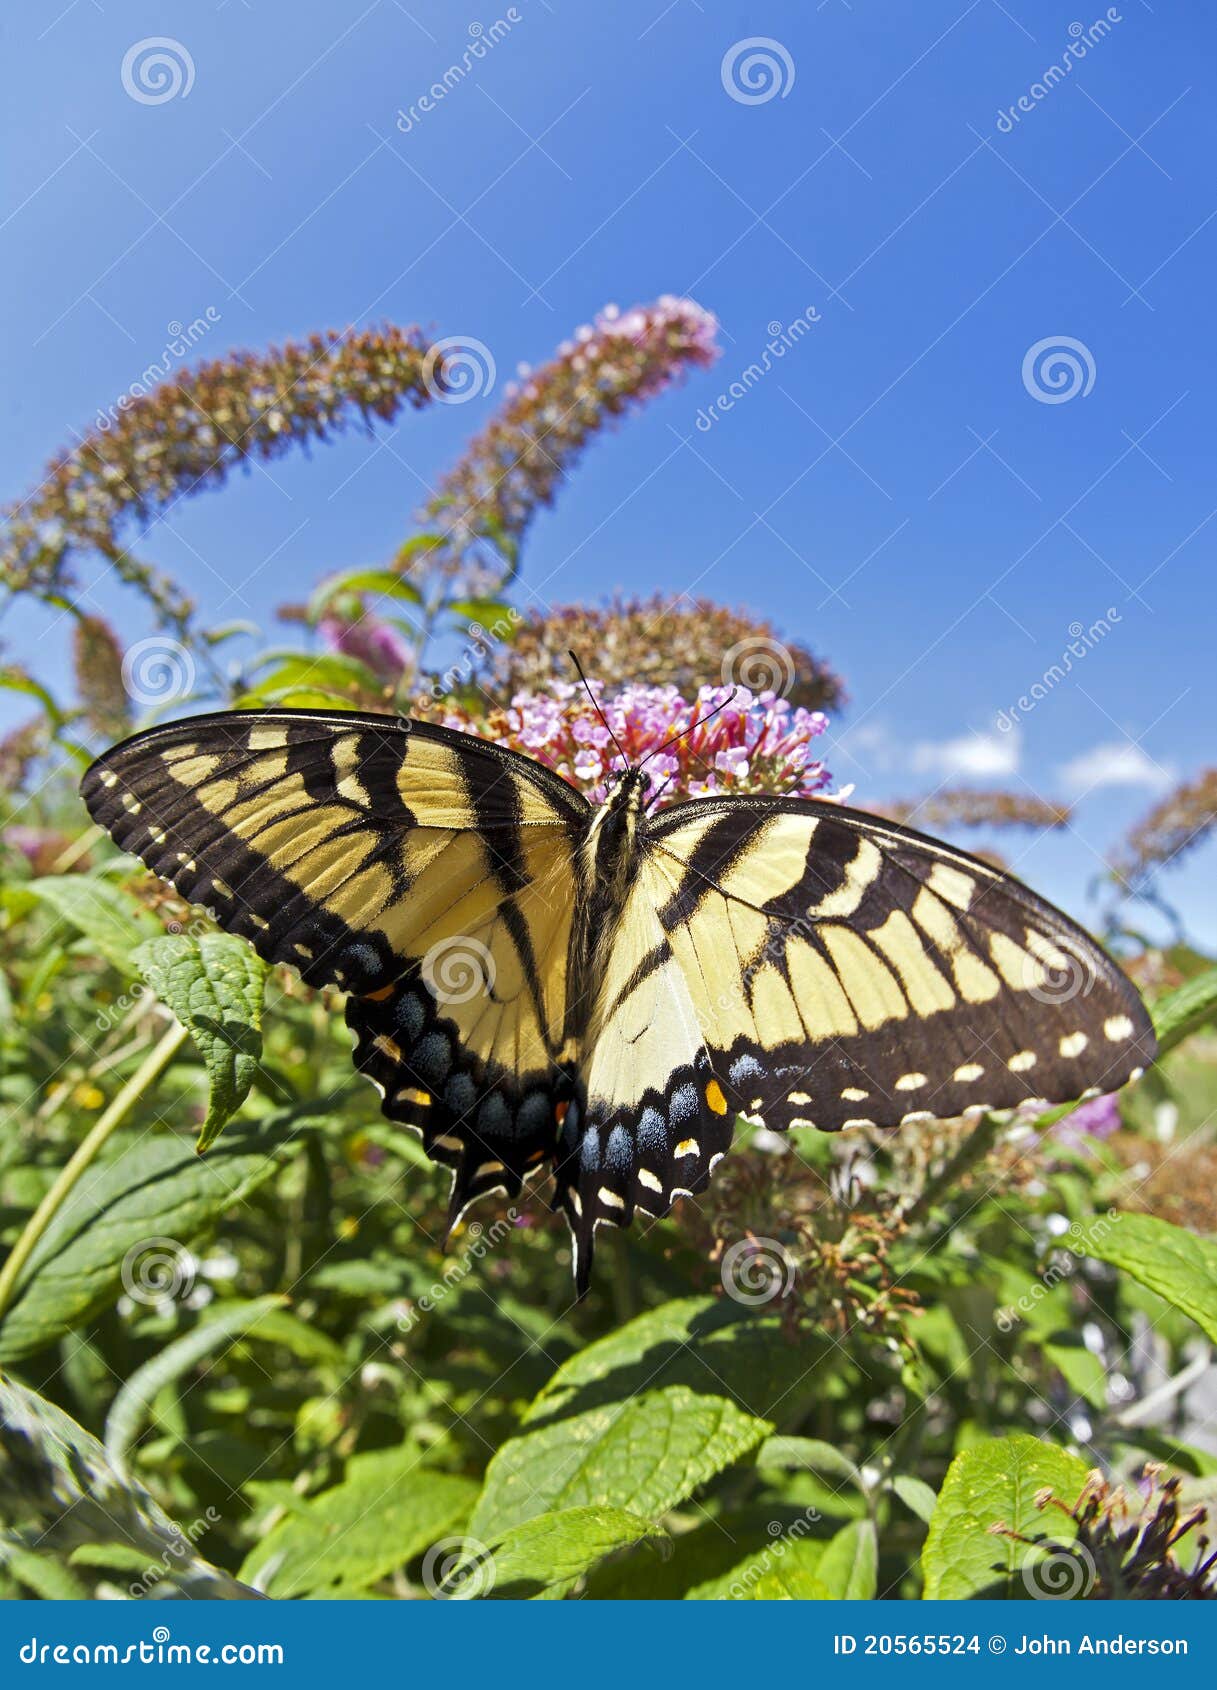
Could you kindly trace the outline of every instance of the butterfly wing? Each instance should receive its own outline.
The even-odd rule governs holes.
[[[620,914],[584,1043],[577,1093],[565,1111],[555,1172],[555,1203],[564,1210],[572,1230],[577,1290],[582,1294],[590,1279],[595,1232],[599,1225],[629,1226],[637,1211],[654,1218],[668,1213],[675,1196],[703,1191],[717,1162],[730,1145],[733,1121],[724,1094],[716,1082],[693,994],[658,918],[667,884],[652,862],[644,862]]]
[[[823,802],[742,796],[677,804],[655,817],[650,830],[653,859],[667,886],[658,918],[696,1007],[715,1074],[734,1108],[775,1128],[814,1125],[828,1131],[859,1124],[892,1126],[921,1118],[954,1116],[976,1107],[1008,1108],[1030,1099],[1070,1101],[1092,1088],[1114,1091],[1154,1058],[1156,1047],[1147,1012],[1126,977],[1082,929],[1011,877],[932,839],[878,818]]]
[[[454,1169],[453,1212],[494,1188],[514,1196],[524,1175],[555,1149],[557,1106],[569,1089],[564,1023],[574,852],[588,823],[584,799],[538,763],[465,735],[408,719],[343,712],[277,710],[223,713],[159,727],[115,747],[89,769],[81,790],[92,817],[192,902],[211,906],[221,926],[250,940],[266,960],[294,964],[312,986],[335,984],[348,991],[347,1018],[356,1038],[355,1063],[378,1085],[386,1115],[420,1129],[430,1156]]]

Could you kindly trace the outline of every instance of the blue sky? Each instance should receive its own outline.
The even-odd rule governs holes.
[[[490,410],[518,360],[538,361],[601,306],[687,292],[721,319],[724,357],[595,447],[531,537],[523,573],[529,603],[598,599],[611,589],[697,591],[761,610],[844,672],[852,703],[832,732],[830,764],[861,802],[969,778],[1079,801],[1069,833],[1002,843],[1029,881],[1085,917],[1087,886],[1119,831],[1173,781],[1210,760],[1213,683],[1214,8],[1200,2],[1073,9],[1034,0],[735,5],[693,0],[464,6],[378,0],[365,7],[249,0],[49,4],[6,9],[3,101],[9,130],[0,235],[5,244],[3,493],[19,496],[50,454],[162,355],[171,323],[216,315],[201,353],[384,318],[477,338],[494,354],[499,387],[483,399],[408,416],[376,440],[353,437],[178,506],[136,549],[179,574],[210,615],[270,622],[274,607],[331,568],[383,561],[404,536],[423,491]],[[123,55],[150,36],[177,41],[190,90],[154,105],[129,97]],[[815,310],[813,329],[712,428],[696,419],[784,326]],[[1211,843],[1167,882],[1195,934],[1217,943]],[[511,27],[405,134],[396,121],[496,18]],[[999,721],[1100,617],[1110,629],[1012,731]],[[4,630],[41,674],[62,673],[64,628],[10,618]],[[1064,400],[1026,361],[1030,348],[1073,341],[1077,391]],[[88,599],[135,638],[138,613],[101,580]]]

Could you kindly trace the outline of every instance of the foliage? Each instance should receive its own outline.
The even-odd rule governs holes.
[[[1191,1392],[1217,1335],[1211,1191],[1217,968],[1183,947],[1128,956],[1153,1008],[1164,1057],[1135,1090],[1077,1109],[780,1140],[743,1122],[709,1192],[650,1228],[610,1236],[590,1296],[573,1303],[568,1236],[539,1191],[460,1224],[445,1255],[446,1180],[353,1071],[337,995],[262,964],[84,824],[72,764],[140,718],[116,634],[77,609],[74,702],[63,705],[17,664],[0,676],[37,713],[0,742],[6,785],[0,895],[0,1595],[682,1599],[1207,1596],[1214,1582],[1201,1541],[1217,1460],[1196,1445]],[[747,613],[657,599],[522,621],[502,596],[532,518],[600,427],[712,355],[712,320],[683,301],[599,321],[506,399],[395,559],[337,570],[294,613],[303,646],[259,651],[227,676],[201,660],[207,644],[177,587],[130,563],[118,531],[255,454],[426,398],[427,342],[396,331],[221,361],[140,402],[57,466],[44,492],[71,509],[27,504],[8,527],[10,583],[54,597],[87,545],[114,552],[200,660],[200,692],[218,700],[411,707],[538,756],[596,796],[611,775],[611,739],[588,695],[555,669],[562,640],[604,647],[593,691],[632,757],[687,728],[649,767],[676,792],[827,789],[816,747],[839,683],[820,661]],[[427,642],[456,634],[464,653],[437,675]],[[487,706],[480,682],[522,687],[506,708]],[[202,409],[228,404],[230,432],[207,436]],[[948,821],[979,820],[961,799]]]

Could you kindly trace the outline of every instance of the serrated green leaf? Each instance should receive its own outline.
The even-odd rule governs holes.
[[[991,1528],[999,1524],[1026,1538],[1068,1542],[1074,1534],[1073,1522],[1057,1508],[1046,1518],[1034,1501],[1039,1490],[1050,1489],[1070,1507],[1075,1503],[1088,1474],[1081,1459],[1054,1445],[1022,1433],[1007,1437],[985,1439],[955,1457],[947,1473],[922,1551],[925,1598],[1030,1597],[1035,1591],[1024,1579],[1024,1571],[1040,1557],[1036,1549],[1009,1536],[995,1535]]]
[[[802,1437],[781,1435],[766,1440],[757,1453],[756,1466],[809,1471],[839,1482],[844,1481],[860,1489],[864,1488],[861,1472],[850,1458],[825,1441]]]
[[[302,1129],[315,1119],[305,1110],[280,1111],[259,1123],[236,1126],[206,1159],[199,1159],[190,1143],[166,1133],[126,1132],[114,1141],[111,1152],[87,1169],[32,1251],[16,1284],[13,1300],[0,1321],[0,1362],[8,1362],[40,1349],[115,1301],[123,1290],[122,1267],[129,1251],[136,1252],[128,1273],[140,1277],[141,1247],[154,1247],[171,1259],[274,1174]]]
[[[358,1454],[348,1461],[344,1481],[306,1502],[269,1532],[249,1554],[239,1576],[276,1597],[342,1595],[366,1588],[411,1561],[446,1535],[456,1533],[478,1488],[472,1480],[424,1468],[418,1447],[408,1444],[395,1449]]]
[[[757,1446],[773,1426],[741,1411],[730,1399],[700,1394],[679,1384],[593,1408],[508,1440],[492,1458],[470,1527],[471,1535],[488,1542],[542,1512],[582,1506],[625,1508],[653,1519],[690,1497],[701,1484]]]
[[[213,1317],[162,1350],[133,1372],[121,1387],[110,1408],[104,1431],[104,1449],[115,1470],[125,1479],[129,1452],[140,1434],[148,1410],[161,1388],[178,1380],[206,1356],[254,1328],[284,1301],[282,1297],[271,1295],[244,1302],[238,1301],[223,1303]]]
[[[1159,1045],[1158,1060],[1197,1030],[1217,1017],[1217,966],[1186,982],[1153,1005],[1152,1016]]]
[[[816,1569],[816,1576],[832,1599],[873,1599],[877,1588],[878,1546],[875,1528],[871,1520],[852,1521],[833,1536],[825,1547]]]
[[[255,1074],[262,1050],[261,1018],[268,967],[247,942],[225,933],[163,935],[137,947],[131,958],[149,987],[187,1029],[203,1056],[209,1079],[209,1108],[195,1148],[201,1153],[207,1150],[243,1103]]]
[[[581,1507],[548,1512],[534,1516],[512,1530],[491,1546],[494,1582],[483,1594],[499,1599],[535,1597],[544,1594],[563,1594],[588,1570],[610,1553],[647,1542],[659,1547],[669,1544],[668,1534],[639,1515],[620,1509]],[[454,1590],[460,1595],[460,1569],[454,1575]]]
[[[686,1598],[698,1600],[828,1600],[831,1592],[817,1575],[827,1544],[813,1538],[776,1537],[752,1555],[740,1560],[728,1570],[687,1589]]]
[[[1114,1213],[1096,1218],[1080,1226],[1077,1248],[1126,1272],[1194,1320],[1211,1340],[1217,1344],[1217,1241],[1201,1238],[1159,1217],[1132,1213]]]
[[[134,975],[133,952],[142,943],[161,933],[162,928],[155,916],[123,888],[95,875],[69,874],[43,877],[29,881],[22,890],[40,899],[93,943],[105,958],[125,974]]]

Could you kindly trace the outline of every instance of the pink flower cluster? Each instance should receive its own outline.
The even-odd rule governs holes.
[[[624,764],[613,743],[613,735],[632,765],[649,756],[648,768],[661,801],[731,793],[763,792],[799,796],[823,795],[832,777],[813,753],[813,741],[827,729],[827,718],[768,692],[757,695],[744,688],[702,687],[692,703],[671,686],[627,686],[607,697],[593,681],[592,686],[609,725],[605,726],[583,688],[557,682],[546,692],[516,694],[509,708],[479,719],[449,707],[441,718],[446,725],[506,744],[554,769],[592,801],[601,803]]]

